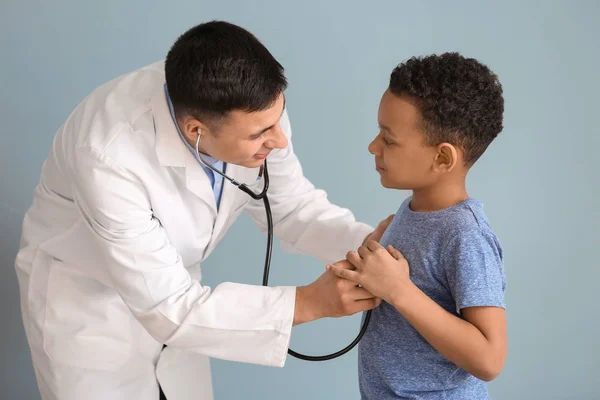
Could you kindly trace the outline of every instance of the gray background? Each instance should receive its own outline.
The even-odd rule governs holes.
[[[407,193],[382,189],[366,147],[376,132],[376,108],[393,66],[413,55],[455,50],[484,61],[499,74],[506,96],[505,129],[472,171],[468,183],[471,196],[480,199],[505,248],[508,285],[509,357],[504,371],[489,387],[495,399],[600,399],[599,308],[593,295],[600,278],[598,258],[594,251],[600,243],[598,156],[600,145],[598,126],[600,1],[514,1],[492,2],[324,1],[172,1],[155,4],[143,0],[90,2],[66,0],[48,2],[5,0],[0,3],[0,122],[0,288],[1,342],[0,398],[39,399],[20,317],[14,261],[22,221],[54,134],[75,105],[97,85],[163,57],[176,37],[195,24],[212,19],[225,19],[244,26],[258,36],[287,69],[290,85],[287,95],[295,146],[308,177],[318,186],[327,190],[332,200],[353,210],[359,219],[374,224],[394,211]],[[338,361],[310,364],[289,358],[283,370],[212,360],[216,399],[358,399],[355,350]],[[265,242],[244,215],[204,266],[207,285],[228,281],[260,284]],[[333,351],[350,341],[358,331],[359,316],[321,321],[294,329],[292,348],[312,354]],[[306,284],[324,270],[314,259],[288,255],[275,249],[271,284]]]

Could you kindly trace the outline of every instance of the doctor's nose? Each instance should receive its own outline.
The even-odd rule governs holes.
[[[273,148],[282,149],[288,146],[288,140],[283,131],[280,124],[277,124],[272,130],[272,134],[270,138],[266,141],[265,146],[269,148]]]

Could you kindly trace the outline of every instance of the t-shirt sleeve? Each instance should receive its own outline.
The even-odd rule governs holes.
[[[448,287],[456,303],[457,312],[464,308],[478,306],[493,306],[505,308],[504,296],[506,287],[506,278],[503,261],[503,252],[499,242],[493,233],[482,231],[478,229],[462,229],[452,237],[442,254]]]

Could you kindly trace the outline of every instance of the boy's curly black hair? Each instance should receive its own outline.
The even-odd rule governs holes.
[[[414,57],[399,65],[391,72],[389,89],[394,95],[401,96],[406,95],[413,99],[421,114],[427,144],[434,146],[444,142],[460,147],[464,151],[465,165],[472,166],[485,151],[489,145],[503,129],[504,100],[502,87],[497,77],[489,68],[473,58],[466,58],[455,52],[420,57]]]

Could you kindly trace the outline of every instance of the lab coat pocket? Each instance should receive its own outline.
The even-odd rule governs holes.
[[[118,370],[127,362],[132,352],[133,330],[133,317],[115,290],[77,272],[77,268],[66,264],[55,258],[51,263],[49,272],[43,336],[44,348],[47,355],[53,362],[81,368],[112,371]]]

